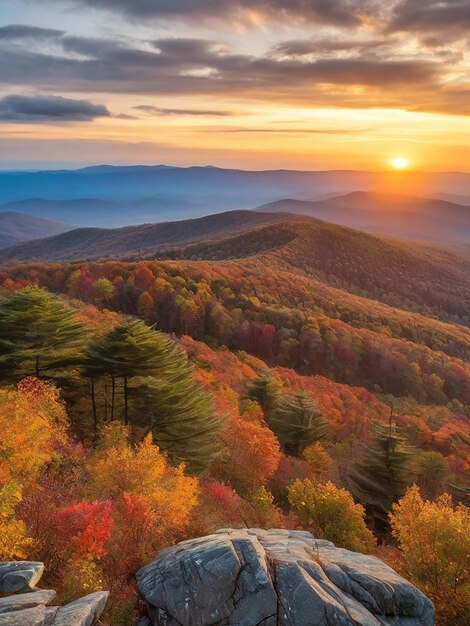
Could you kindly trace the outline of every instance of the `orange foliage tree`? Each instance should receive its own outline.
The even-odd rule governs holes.
[[[237,417],[231,420],[223,436],[227,459],[222,462],[222,475],[243,495],[253,495],[260,486],[264,485],[277,468],[281,455],[279,442],[273,432],[263,422],[245,421]]]

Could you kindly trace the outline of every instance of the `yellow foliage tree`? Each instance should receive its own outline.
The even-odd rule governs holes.
[[[34,378],[27,378],[19,383],[17,390],[0,389],[0,431],[2,435],[0,439],[0,485],[12,480],[17,480],[21,482],[34,479],[45,464],[51,460],[54,448],[57,443],[64,440],[67,421],[64,406],[60,403],[58,392],[56,388]]]
[[[15,510],[21,499],[21,487],[18,483],[11,481],[0,489],[0,559],[5,561],[17,559],[23,559],[27,557],[28,551],[32,544],[32,540],[26,536],[26,528],[22,521],[15,518]]]
[[[307,446],[302,455],[307,462],[312,473],[316,480],[322,480],[327,474],[330,471],[334,461],[319,441]]]
[[[103,430],[103,440],[94,460],[90,464],[88,468],[93,497],[116,499],[124,494],[142,495],[148,498],[160,524],[164,526],[183,528],[189,521],[191,512],[198,502],[198,479],[184,475],[184,466],[173,467],[169,465],[157,446],[152,443],[152,436],[148,435],[139,446],[132,446],[127,443],[127,430],[122,424],[112,423]]]
[[[319,484],[307,479],[302,480],[296,479],[288,490],[288,500],[301,525],[312,531],[315,536],[319,536],[331,541],[337,546],[360,552],[368,552],[375,546],[375,539],[372,533],[367,527],[364,520],[364,509],[360,504],[355,504],[352,496],[347,490],[338,487],[331,482],[324,484]]]
[[[414,484],[394,507],[390,517],[393,535],[397,540],[402,552],[401,570],[404,574],[435,602],[439,625],[470,624],[470,508],[460,503],[454,507],[451,496],[443,494],[434,501],[423,500],[418,487]]]
[[[66,416],[64,408],[59,399],[58,392],[56,388],[34,378],[27,378],[20,382],[17,389],[0,389],[0,465],[0,560],[26,558],[33,541],[26,536],[25,524],[14,516],[22,498],[23,484],[30,483],[36,479],[44,465],[52,459],[55,445],[65,440]]]
[[[246,421],[237,417],[231,420],[222,438],[226,451],[226,460],[222,462],[221,474],[223,478],[228,480],[242,495],[251,497],[271,476],[277,468],[281,457],[280,446],[276,437],[264,422]]]

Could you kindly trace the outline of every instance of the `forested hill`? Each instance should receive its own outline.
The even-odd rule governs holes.
[[[27,261],[31,260],[52,261],[70,261],[82,259],[137,257],[153,254],[171,248],[184,246],[194,242],[208,242],[242,234],[260,227],[294,219],[295,216],[282,213],[257,213],[243,210],[226,212],[195,219],[141,225],[110,229],[100,228],[79,228],[60,235],[41,239],[24,245],[20,244],[0,252],[0,263]]]
[[[470,254],[463,250],[376,236],[311,218],[292,215],[234,211],[191,220],[113,229],[79,229],[56,236],[12,247],[0,252],[0,261],[4,266],[32,260],[51,261],[163,258],[209,260],[218,263],[241,259],[247,268],[261,269],[268,267],[314,278],[327,285],[394,306],[435,316],[444,320],[467,324],[470,299]]]
[[[171,258],[205,259],[218,262],[233,259],[242,259],[247,267],[261,269],[265,267],[275,268],[315,278],[328,285],[392,305],[433,315],[442,319],[456,321],[467,324],[470,305],[470,255],[467,251],[376,236],[310,218],[300,218],[292,221],[255,230],[245,235],[232,237],[218,242],[196,244],[164,253]]]
[[[356,191],[351,193],[314,201],[291,199],[280,200],[258,207],[257,211],[276,212],[287,212],[306,215],[373,233],[378,233],[420,241],[445,242],[465,244],[470,241],[470,207],[436,198],[420,198],[399,195]]]

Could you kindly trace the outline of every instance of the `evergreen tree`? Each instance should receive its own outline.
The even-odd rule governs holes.
[[[367,512],[371,517],[377,530],[380,534],[385,534],[389,529],[388,517],[393,503],[397,502],[404,494],[411,481],[411,474],[409,465],[411,449],[400,430],[393,421],[393,412],[391,412],[388,425],[377,421],[373,429],[372,443],[364,446],[363,458],[354,464],[351,475],[351,490],[356,499],[365,505]]]
[[[136,379],[130,391],[131,397],[130,419],[133,424],[145,426],[147,432],[151,432],[155,443],[175,462],[184,462],[192,473],[200,474],[220,452],[220,444],[218,435],[225,421],[215,416],[212,400],[208,392],[194,380],[192,369],[182,351],[177,372],[168,378],[152,378]]]
[[[3,377],[16,380],[32,374],[39,378],[43,375],[52,376],[55,371],[80,362],[80,349],[83,333],[83,326],[76,318],[74,311],[66,306],[60,298],[38,287],[28,287],[10,295],[0,303],[0,368]]]
[[[119,378],[122,382],[124,402],[124,422],[128,425],[128,418],[129,380],[136,377],[151,376],[168,376],[174,371],[175,355],[177,351],[176,344],[163,334],[154,330],[138,320],[130,320],[118,325],[107,333],[92,340],[85,350],[84,367],[85,375],[94,382],[105,376],[110,376],[112,384],[111,409],[111,418],[113,420],[116,401],[116,382]]]
[[[262,408],[265,419],[269,419],[270,416],[274,415],[280,395],[279,387],[275,379],[271,376],[269,371],[265,371],[259,376],[256,379],[252,380],[247,392],[247,399],[256,401]]]
[[[299,391],[282,399],[272,417],[268,419],[268,423],[278,438],[286,454],[293,456],[301,456],[306,447],[312,443],[325,437],[328,429],[327,425],[320,411],[310,397],[304,391]]]
[[[224,422],[215,416],[211,399],[208,393],[193,380],[193,372],[185,352],[168,336],[149,327],[139,320],[131,320],[119,325],[104,335],[91,341],[85,353],[85,375],[91,379],[93,412],[96,430],[98,423],[95,384],[101,379],[109,377],[111,381],[111,419],[115,418],[117,399],[117,382],[122,382],[123,408],[124,421],[142,427],[153,434],[154,441],[176,461],[184,461],[194,473],[201,471],[219,451],[217,435]]]

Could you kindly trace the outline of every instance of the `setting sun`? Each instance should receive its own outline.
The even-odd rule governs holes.
[[[391,160],[391,165],[396,169],[400,170],[407,169],[409,166],[409,161],[407,158],[401,157],[396,157]]]

